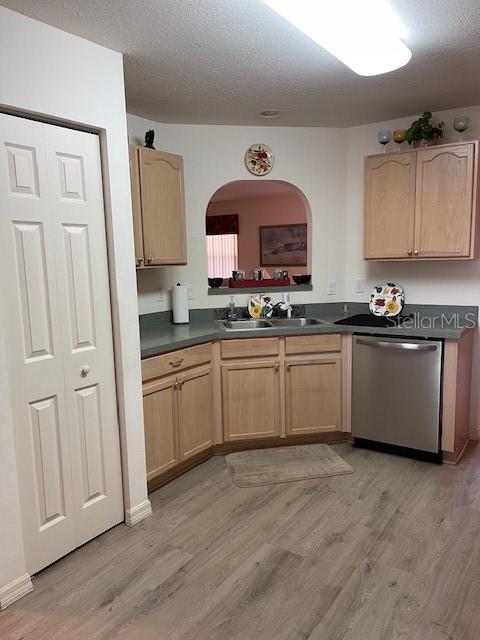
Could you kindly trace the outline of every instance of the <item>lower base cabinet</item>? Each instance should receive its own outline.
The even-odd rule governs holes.
[[[147,481],[152,480],[173,468],[181,462],[212,445],[213,417],[213,402],[211,367],[205,366],[190,370],[175,377],[162,378],[143,385],[143,392]]]
[[[252,441],[246,446],[255,447],[255,440],[289,444],[295,436],[312,437],[312,441],[318,441],[319,434],[343,431],[343,369],[344,355],[339,334],[315,335],[282,338],[270,337],[221,341],[215,358],[211,344],[205,344],[143,360],[142,364],[147,476],[150,489],[156,488],[175,475],[204,459],[219,445],[230,442],[232,450],[243,446],[242,441]]]
[[[212,376],[210,366],[194,370],[179,377],[177,397],[180,459],[184,460],[207,448],[212,447],[213,409]]]
[[[286,426],[287,434],[303,434],[341,431],[342,407],[342,360],[341,355],[326,355],[299,359],[290,359],[285,362],[285,376]]]
[[[253,360],[251,361],[230,362],[222,365],[222,394],[224,437],[225,441],[280,436],[280,397],[279,374],[280,366],[278,360]]]
[[[169,378],[144,385],[143,393],[145,439],[147,475],[147,480],[151,480],[174,466],[180,461],[178,441],[177,395],[176,397],[177,383],[176,378]]]

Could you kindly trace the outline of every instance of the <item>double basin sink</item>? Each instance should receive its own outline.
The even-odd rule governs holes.
[[[328,324],[324,321],[316,318],[306,317],[297,317],[293,318],[280,318],[258,319],[232,320],[218,320],[217,323],[220,327],[226,331],[245,330],[253,330],[279,328],[298,327],[303,327],[322,324]]]

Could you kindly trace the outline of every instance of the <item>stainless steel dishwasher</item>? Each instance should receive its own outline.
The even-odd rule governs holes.
[[[442,341],[353,335],[352,432],[357,446],[364,446],[425,459],[441,463],[440,436],[441,381],[442,369]]]

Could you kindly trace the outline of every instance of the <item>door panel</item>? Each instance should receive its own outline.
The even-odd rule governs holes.
[[[206,367],[180,377],[179,403],[179,429],[180,455],[181,459],[185,459],[207,448],[212,446],[213,418],[213,402],[211,372],[210,367]]]
[[[58,294],[63,306],[64,320],[61,324],[61,330],[67,403],[70,422],[70,438],[72,473],[73,478],[84,478],[83,482],[73,482],[77,547],[123,519],[123,504],[117,412],[106,241],[99,144],[98,136],[77,131],[45,125],[45,143],[51,210],[51,215],[55,221],[54,232]]]
[[[144,386],[144,395],[143,399],[147,477],[149,481],[177,464],[180,460],[178,443],[177,414],[177,401],[176,378],[169,379]]]
[[[415,181],[415,154],[409,153],[403,154],[399,153],[386,156],[374,156],[365,160],[365,258],[375,259],[390,258],[409,258],[413,252]]]
[[[80,467],[83,490],[82,507],[87,506],[93,500],[97,500],[106,496],[106,484],[105,480],[106,472],[103,445],[99,385],[95,385],[76,390],[78,414],[78,423],[80,431],[81,453],[81,463]]]
[[[60,429],[57,398],[53,396],[39,401],[30,403],[34,467],[36,478],[36,493],[38,504],[38,512],[39,518],[38,527],[40,531],[47,526],[52,526],[55,522],[66,518],[65,493],[65,483],[62,468],[62,457],[60,441]]]
[[[78,349],[95,348],[94,305],[90,259],[90,250],[88,230],[87,225],[63,225],[65,248],[65,264],[67,275],[68,298],[72,340],[71,348],[73,353]]]
[[[75,548],[72,484],[67,409],[63,363],[63,351],[60,321],[64,314],[60,307],[57,293],[54,236],[54,221],[51,214],[42,124],[28,120],[0,114],[0,266],[2,274],[2,292],[9,305],[2,310],[8,333],[7,358],[19,475],[19,485],[27,569],[32,574]]]
[[[341,402],[342,392],[341,369],[341,356],[326,356],[308,360],[291,360],[286,362],[286,410],[287,430],[289,434],[316,433],[341,430]]]
[[[415,221],[415,250],[419,257],[468,257],[471,251],[471,235],[472,215],[474,148],[473,144],[461,144],[457,146],[437,149],[433,148],[422,150],[417,153],[417,191]]]
[[[20,313],[22,322],[25,359],[29,360],[48,357],[53,357],[52,328],[48,287],[48,270],[45,252],[44,224],[35,222],[13,222],[16,261],[18,280],[18,290],[20,301]]]
[[[257,361],[253,362],[236,362],[222,365],[222,389],[223,399],[224,433],[225,440],[239,440],[253,438],[278,436],[280,432],[279,381],[279,366],[278,361]]]
[[[93,135],[0,114],[0,262],[9,306],[5,319],[9,333],[7,361],[10,381],[19,472],[19,483],[28,572],[34,573],[84,542],[123,519],[123,506],[116,401],[102,186],[98,138]]]

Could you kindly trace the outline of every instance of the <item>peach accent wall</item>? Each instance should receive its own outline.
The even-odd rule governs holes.
[[[207,215],[239,214],[239,236],[238,240],[239,260],[239,268],[245,270],[248,277],[253,269],[260,267],[260,243],[259,230],[260,226],[307,223],[307,217],[304,203],[299,195],[294,194],[290,195],[278,195],[236,200],[210,202],[207,209]],[[290,275],[295,274],[311,273],[309,264],[308,266],[285,267]],[[270,274],[275,269],[271,267],[267,269]]]

